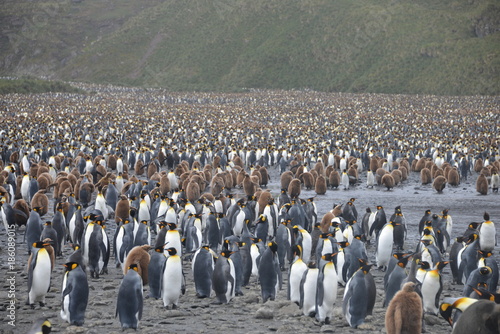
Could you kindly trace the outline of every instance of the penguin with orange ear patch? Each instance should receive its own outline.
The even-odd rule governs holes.
[[[118,316],[122,329],[132,328],[137,329],[139,321],[142,317],[143,303],[143,292],[141,276],[137,273],[137,264],[132,264],[128,269],[127,273],[123,279],[119,289],[115,316]]]

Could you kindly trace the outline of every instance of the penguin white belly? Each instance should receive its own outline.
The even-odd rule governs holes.
[[[303,284],[303,291],[302,310],[304,315],[309,316],[310,314],[315,312],[316,306],[316,295],[318,276],[319,270],[315,268],[309,268],[306,278]]]
[[[83,243],[84,247],[83,248],[83,258],[86,266],[88,266],[89,262],[89,244],[91,235],[93,231],[94,225],[95,224],[91,223],[86,226],[85,233],[83,237]]]
[[[293,263],[290,269],[289,286],[290,291],[289,292],[290,296],[290,300],[293,302],[300,303],[300,285],[303,274],[307,269],[307,265],[300,259]]]
[[[37,254],[36,266],[33,270],[33,276],[31,288],[29,292],[29,300],[30,304],[37,302],[45,303],[45,296],[48,291],[50,286],[51,266],[51,262],[49,254],[46,250],[39,250]]]
[[[69,309],[70,298],[68,293],[67,295],[63,297],[62,303],[62,307],[60,313],[61,318],[65,321],[69,321],[70,318]],[[67,273],[65,273],[62,286],[63,287],[62,289],[63,293],[65,289],[67,284]]]
[[[177,255],[168,257],[163,274],[162,295],[162,299],[165,307],[172,305],[177,305],[180,297],[182,286],[182,266],[180,258]]]
[[[303,253],[302,258],[305,264],[306,262],[306,265],[309,261],[311,256],[312,240],[312,239],[309,233],[306,231],[303,232],[301,231],[303,239],[302,242]]]
[[[480,233],[479,237],[480,249],[484,251],[493,251],[496,242],[495,227],[493,223],[490,222],[486,223],[486,222],[481,225]]]
[[[252,261],[252,268],[251,272],[252,276],[259,277],[257,262],[257,259],[260,254],[259,250],[257,245],[253,244],[252,244],[250,249],[250,253]]]
[[[337,280],[340,285],[345,286],[346,283],[343,278],[342,272],[345,261],[345,255],[344,251],[339,251],[337,255]]]
[[[235,236],[239,237],[242,233],[245,215],[246,214],[242,211],[240,211],[236,217],[235,224],[233,228],[233,232]]]
[[[323,272],[324,274],[323,281],[317,284],[323,284],[323,301],[321,305],[317,304],[317,317],[319,321],[323,322],[327,318],[331,319],[333,315],[333,311],[337,295],[337,273],[334,265],[331,262],[326,264]]]
[[[165,217],[165,221],[168,223],[176,223],[177,225],[177,215],[174,209],[170,207],[166,212]],[[163,216],[163,213],[162,214]]]
[[[429,312],[434,314],[438,314],[438,308],[435,304],[436,300],[436,296],[439,292],[440,286],[439,280],[434,277],[430,277],[432,274],[432,272],[428,271],[423,280],[421,290],[423,298],[423,304],[424,312]]]
[[[165,244],[166,242],[168,248],[172,247],[176,249],[177,253],[177,255],[182,256],[182,247],[181,238],[179,232],[176,230],[168,230],[165,236]],[[168,256],[168,252],[165,248],[165,252],[166,256]]]
[[[232,277],[232,281],[233,283],[231,283],[231,280],[228,280],[227,284],[226,297],[226,301],[229,302],[235,295],[235,288],[234,284],[232,284],[236,281],[236,277],[234,264],[231,259],[228,259],[228,263],[230,267],[230,276]]]
[[[383,228],[379,236],[377,246],[376,261],[378,267],[387,267],[389,261],[392,254],[393,242],[393,229],[388,226]]]

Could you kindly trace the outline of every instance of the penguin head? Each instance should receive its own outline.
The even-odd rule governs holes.
[[[484,276],[486,275],[490,275],[492,273],[492,269],[490,267],[486,266],[479,268],[479,273]]]
[[[69,262],[62,265],[65,267],[65,271],[68,272],[77,268],[80,265],[76,262]]]
[[[323,260],[330,262],[334,260],[335,255],[337,255],[337,253],[326,253],[328,254],[324,254],[322,257]]]
[[[162,253],[164,252],[164,247],[162,246],[158,246],[160,247],[156,247],[155,250],[154,248],[155,252]]]
[[[226,258],[229,258],[233,252],[232,252],[228,250],[222,250],[221,253],[222,256]]]
[[[274,241],[272,241],[268,243],[268,247],[270,248],[273,253],[277,252],[278,248],[278,246],[276,242]]]
[[[420,268],[423,270],[428,270],[430,269],[430,265],[429,262],[425,261],[420,261],[419,264],[420,264]]]
[[[138,265],[134,263],[134,264],[129,265],[128,269],[131,270],[138,272]]]
[[[167,249],[168,254],[171,256],[173,256],[177,254],[177,249],[175,247],[171,247]]]
[[[44,318],[40,318],[35,321],[29,332],[29,333],[44,334],[49,334],[51,331],[52,327],[51,323],[48,319]]]
[[[37,241],[35,242],[31,245],[35,248],[44,248],[47,243],[46,243],[42,241]]]

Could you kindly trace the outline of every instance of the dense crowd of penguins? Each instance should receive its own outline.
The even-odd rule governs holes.
[[[392,188],[407,179],[409,173],[420,173],[422,185],[431,183],[438,193],[448,184],[454,187],[473,173],[478,174],[476,190],[483,195],[498,191],[500,162],[497,104],[478,97],[482,118],[473,119],[463,101],[450,99],[444,107],[429,97],[418,105],[406,96],[395,96],[392,108],[377,107],[379,97],[336,96],[333,100],[319,93],[304,97],[298,93],[270,92],[251,95],[201,96],[146,94],[113,91],[89,96],[62,94],[35,96],[28,100],[14,94],[2,106],[0,195],[1,218],[7,231],[23,226],[28,254],[28,305],[44,305],[56,259],[62,256],[62,247],[69,242],[75,251],[66,260],[61,299],[61,318],[73,325],[82,326],[89,294],[87,279],[106,275],[111,258],[124,274],[117,297],[116,314],[123,328],[137,328],[142,313],[144,285],[151,298],[162,299],[165,307],[176,308],[185,289],[184,261],[190,261],[197,296],[214,298],[219,303],[229,303],[254,276],[258,278],[263,302],[275,299],[284,275],[288,275],[287,297],[298,304],[305,316],[314,316],[322,324],[331,321],[339,284],[344,287],[342,311],[351,328],[360,326],[373,309],[376,293],[370,270],[374,265],[384,271],[387,333],[420,333],[424,313],[441,314],[460,334],[481,328],[484,333],[498,333],[500,322],[500,296],[496,293],[499,271],[492,252],[496,242],[494,223],[485,212],[483,224],[473,223],[460,237],[453,239],[451,217],[445,209],[439,215],[427,211],[418,225],[422,241],[414,252],[405,252],[406,222],[400,207],[387,216],[382,206],[358,215],[354,197],[320,216],[312,198],[301,198],[301,189],[311,189],[323,195],[331,188],[347,188],[358,185],[361,173],[367,173],[367,186]],[[449,264],[455,282],[465,285],[462,297],[440,299],[442,287],[440,271]],[[277,196],[267,189],[270,168],[279,168],[281,191]],[[369,263],[365,244],[376,245],[376,264]],[[115,224],[113,236],[106,227]]]

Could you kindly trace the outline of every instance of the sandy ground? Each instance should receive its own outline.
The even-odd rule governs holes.
[[[190,263],[185,260],[184,267],[187,283],[186,295],[182,296],[177,310],[166,310],[161,300],[145,299],[142,320],[137,331],[145,333],[183,333],[208,333],[221,332],[255,333],[276,332],[282,333],[355,332],[385,332],[384,325],[385,308],[381,306],[384,298],[383,283],[383,273],[377,269],[371,269],[378,289],[374,312],[359,329],[351,329],[343,317],[341,309],[343,288],[339,286],[334,319],[330,325],[321,325],[314,319],[302,315],[298,307],[286,299],[287,273],[284,274],[284,284],[275,301],[262,302],[258,283],[252,278],[249,286],[243,289],[244,295],[234,298],[228,305],[214,305],[215,298],[198,299],[195,295]],[[401,206],[409,227],[405,249],[414,250],[417,243],[418,222],[427,208],[438,214],[447,207],[453,219],[453,237],[460,235],[471,221],[481,222],[484,211],[489,212],[492,220],[497,223],[497,233],[500,233],[500,194],[481,196],[475,190],[475,174],[456,188],[447,187],[442,194],[437,194],[430,185],[422,186],[419,181],[419,174],[411,172],[409,180],[390,191],[378,188],[367,189],[365,185],[365,175],[361,176],[361,182],[349,190],[328,190],[326,195],[317,196],[316,201],[319,218],[336,203],[345,203],[352,197],[356,198],[356,207],[361,217],[367,207],[374,209],[376,205],[382,205],[385,209],[388,219],[397,205]],[[26,266],[28,257],[23,239],[24,227],[16,233],[16,328],[8,325],[6,308],[10,300],[7,296],[9,286],[6,272],[8,271],[6,237],[2,226],[0,258],[2,290],[0,294],[2,321],[0,325],[0,333],[26,333],[34,319],[45,317],[51,320],[54,333],[110,333],[122,331],[115,313],[117,293],[123,274],[114,267],[114,258],[110,259],[109,273],[98,279],[89,278],[90,296],[84,327],[69,326],[59,317],[63,266],[66,257],[72,252],[69,246],[64,247],[64,258],[58,258],[56,268],[52,274],[51,286],[45,307],[37,307],[33,310],[25,304],[27,297],[27,281]],[[427,333],[442,333],[451,332],[451,328],[441,317],[427,316]],[[448,296],[460,296],[463,287],[452,284],[450,268],[444,270],[444,290],[441,298]],[[277,169],[271,166],[270,171],[272,178],[268,187],[276,197],[279,193],[279,178]],[[375,246],[367,247],[370,261],[375,262]],[[302,191],[301,198],[307,198],[315,195],[314,191]],[[115,226],[110,221],[108,231],[111,241]],[[48,221],[50,215],[43,218]],[[149,287],[145,287],[145,296]]]

